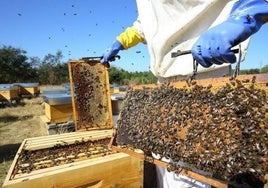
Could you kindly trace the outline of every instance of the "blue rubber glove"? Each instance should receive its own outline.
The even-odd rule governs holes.
[[[236,58],[235,54],[230,49],[247,39],[253,34],[257,32],[261,27],[262,25],[268,21],[268,3],[263,0],[239,0],[234,6],[228,19],[222,23],[210,29],[203,33],[193,46],[191,50],[194,59],[195,59],[204,67],[209,67],[213,64],[234,63],[236,62]]]
[[[103,64],[108,62],[114,60],[114,58],[118,53],[119,51],[124,49],[124,48],[121,43],[117,40],[112,44],[112,46],[111,47],[107,49],[103,55],[103,58],[101,59],[101,63],[103,63]]]

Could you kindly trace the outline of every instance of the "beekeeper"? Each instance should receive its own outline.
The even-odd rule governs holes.
[[[229,74],[230,68],[230,64],[236,62],[238,58],[236,54],[231,50],[235,48],[239,49],[240,56],[243,61],[245,56],[249,42],[250,36],[258,31],[264,23],[268,22],[268,0],[190,0],[136,0],[139,15],[136,21],[116,38],[113,44],[105,52],[103,56],[102,63],[108,62],[121,50],[126,50],[136,45],[141,42],[147,44],[150,57],[150,69],[160,82],[180,80],[184,79],[193,72],[193,57],[201,66],[198,67],[198,72],[199,78],[213,77],[217,77]],[[160,183],[160,187],[198,187],[196,181],[181,175],[177,176],[164,170],[159,167],[158,172]],[[191,50],[191,54],[179,56],[175,58],[171,58],[171,52]],[[198,186],[205,187],[204,183]]]
[[[248,44],[248,38],[254,33],[258,31],[267,20],[267,0],[243,0],[239,1],[217,0],[195,0],[191,1],[183,0],[137,0],[138,18],[134,23],[118,36],[115,41],[105,53],[102,62],[106,62],[120,51],[128,49],[142,42],[147,44],[150,57],[150,69],[154,75],[160,78],[172,78],[174,77],[181,78],[192,73],[192,55],[203,67],[199,66],[198,69],[199,74],[202,78],[202,72],[206,72],[204,77],[217,76],[223,76],[227,70],[229,71],[229,63],[234,63],[236,60],[235,54],[229,50],[244,40],[241,47],[242,59],[244,58]],[[175,58],[171,58],[171,52],[181,51],[192,50],[192,54],[180,56]]]

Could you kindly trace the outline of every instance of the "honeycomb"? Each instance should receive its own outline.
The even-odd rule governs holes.
[[[111,128],[112,124],[111,125],[112,120],[110,107],[111,107],[108,88],[109,88],[109,84],[107,76],[107,68],[100,64],[99,61],[94,60],[86,61],[78,61],[70,62],[70,74],[74,92],[74,99],[76,115],[76,130],[86,129],[84,130],[92,129],[107,128]]]
[[[212,85],[204,86],[194,84],[190,87],[176,88],[167,83],[162,84],[161,87],[136,89],[130,88],[128,89],[121,113],[117,123],[117,134],[116,141],[119,146],[140,149],[144,151],[146,155],[157,154],[159,159],[166,158],[172,160],[169,164],[168,170],[178,173],[183,169],[195,170],[196,169],[212,174],[216,174],[226,181],[231,181],[233,177],[240,173],[246,173],[253,174],[262,181],[267,171],[268,162],[267,158],[268,148],[268,122],[266,117],[267,105],[267,96],[265,90],[256,86],[254,76],[251,81],[243,82],[245,81],[234,80],[219,88],[213,89]]]

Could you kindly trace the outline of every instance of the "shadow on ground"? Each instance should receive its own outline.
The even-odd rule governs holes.
[[[25,102],[21,101],[14,102],[4,101],[0,101],[0,108],[13,107],[24,106],[27,104]]]
[[[8,115],[4,115],[6,116],[0,116],[0,122],[5,122],[5,123],[9,122],[13,122],[18,121],[20,117],[18,116]]]
[[[19,143],[15,144],[9,144],[1,146],[0,147],[0,163],[4,162],[5,161],[13,160],[21,144],[22,143]]]
[[[33,118],[33,115],[18,116],[10,115],[3,115],[5,116],[0,116],[0,122],[8,123],[11,122],[15,122],[19,120],[24,120],[28,119]]]

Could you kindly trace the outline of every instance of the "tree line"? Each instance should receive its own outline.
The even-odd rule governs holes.
[[[62,62],[63,57],[62,52],[58,51],[54,54],[47,54],[42,60],[38,57],[28,57],[26,51],[19,48],[15,48],[11,46],[3,46],[0,50],[0,84],[13,83],[19,83],[36,82],[42,85],[59,85],[65,83],[69,83],[69,79],[68,62]],[[130,72],[119,68],[114,66],[107,70],[109,71],[109,79],[111,84],[125,85],[138,84],[147,84],[156,83],[157,79],[150,71],[138,72]],[[260,69],[240,70],[240,74],[249,74],[268,73],[268,65],[266,65]]]
[[[10,46],[3,46],[0,50],[0,84],[7,83],[19,83],[36,82],[42,85],[59,85],[65,83],[69,83],[69,79],[68,62],[62,62],[63,57],[62,52],[58,51],[54,54],[48,54],[42,59],[35,57],[28,57],[26,51],[19,48],[15,48]],[[143,84],[156,83],[157,79],[152,73],[148,71],[140,72],[129,72],[119,68],[112,66],[109,70],[110,83],[115,84],[123,85],[134,84]]]

